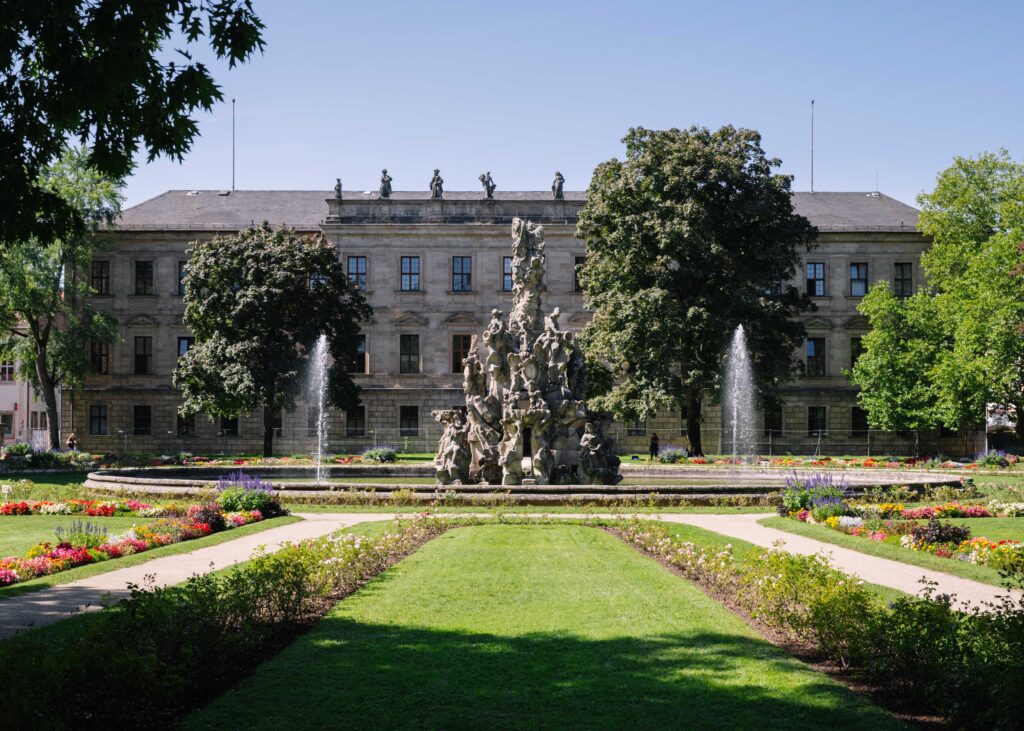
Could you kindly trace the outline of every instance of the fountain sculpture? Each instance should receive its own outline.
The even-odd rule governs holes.
[[[329,352],[327,336],[322,334],[319,338],[313,352],[309,380],[309,385],[311,396],[315,401],[317,412],[316,426],[317,442],[315,454],[316,468],[316,484],[322,484],[324,476],[323,459],[327,445],[328,419],[328,414],[326,406],[329,366],[328,362]]]
[[[584,357],[572,333],[560,329],[558,307],[545,317],[541,307],[545,270],[544,227],[516,218],[512,222],[513,254],[512,262],[513,308],[506,324],[502,311],[495,310],[480,340],[474,335],[469,354],[463,361],[465,408],[434,411],[434,417],[444,428],[435,462],[437,481],[442,484],[478,483],[511,485],[524,484],[565,484],[576,481],[586,484],[615,484],[620,481],[619,459],[614,453],[612,440],[604,434],[611,417],[588,411],[585,400],[586,377]],[[481,349],[486,353],[484,362],[480,358]]]

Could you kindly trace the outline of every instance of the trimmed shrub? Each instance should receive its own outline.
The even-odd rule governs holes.
[[[362,458],[367,461],[379,463],[393,463],[397,461],[397,454],[396,450],[390,447],[379,447],[365,450],[362,454]]]
[[[240,470],[229,474],[220,476],[216,485],[218,496],[217,500],[222,509],[229,512],[258,510],[266,518],[276,517],[287,513],[273,493],[272,484],[255,476],[249,475]]]

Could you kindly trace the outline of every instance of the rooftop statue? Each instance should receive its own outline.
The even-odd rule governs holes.
[[[446,427],[434,465],[439,484],[458,482],[516,485],[528,479],[536,484],[616,484],[621,478],[613,441],[604,434],[610,416],[590,412],[584,399],[586,386],[585,359],[573,334],[560,328],[558,307],[545,316],[541,303],[546,265],[543,227],[517,218],[512,223],[513,308],[506,322],[501,310],[493,310],[491,319],[481,338],[473,338],[468,356],[463,360],[465,416],[458,410],[435,411],[435,418]]]
[[[334,188],[334,197],[337,201],[342,199],[342,183],[340,178],[336,178],[336,184]]]
[[[392,191],[392,177],[388,175],[387,169],[383,169],[380,183],[379,196],[382,199],[390,199]]]
[[[430,183],[431,198],[436,199],[441,199],[443,196],[443,179],[441,178],[439,169],[435,169],[432,179]]]
[[[551,187],[554,199],[560,200],[564,198],[563,190],[564,182],[564,178],[560,172],[556,171],[554,180]]]
[[[482,185],[487,199],[493,199],[493,195],[496,185],[493,180],[489,171],[480,175],[479,179]]]

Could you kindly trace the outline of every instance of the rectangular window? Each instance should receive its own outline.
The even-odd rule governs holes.
[[[812,406],[808,408],[808,436],[815,438],[824,435],[827,430],[826,423],[826,407],[820,406]]]
[[[348,372],[351,374],[362,374],[368,372],[367,361],[366,334],[360,334],[356,336],[356,353],[348,362]]]
[[[193,436],[195,433],[195,419],[194,415],[185,416],[179,413],[176,416],[176,430],[177,436]]]
[[[152,261],[135,261],[135,286],[134,291],[136,295],[152,295],[154,292],[154,273]]]
[[[912,296],[913,292],[913,264],[909,263],[895,263],[893,280],[894,294],[898,297],[904,298]]]
[[[45,430],[48,428],[47,413],[44,411],[32,411],[30,415],[30,430]]]
[[[825,296],[825,267],[824,263],[807,263],[806,268],[806,291],[809,296],[816,297],[821,297]]]
[[[402,334],[400,337],[400,373],[405,374],[410,374],[419,373],[420,369],[419,362],[419,336],[415,334]]]
[[[89,435],[106,435],[109,433],[108,428],[108,411],[106,405],[90,405],[89,410]]]
[[[452,373],[458,373],[462,372],[463,366],[463,360],[468,356],[471,346],[472,336],[467,334],[456,334],[452,336],[452,364],[451,362]]]
[[[513,291],[513,280],[512,265],[513,257],[505,256],[502,260],[502,291]]]
[[[574,258],[574,274],[573,278],[574,282],[573,289],[574,292],[582,292],[582,287],[579,278],[580,269],[585,265],[586,258],[578,256]]]
[[[270,418],[270,425],[273,432],[273,436],[276,438],[281,437],[283,433],[283,420],[282,413],[278,410],[271,413]]]
[[[409,436],[418,436],[419,416],[418,406],[414,405],[400,405],[399,424],[400,436],[404,437]]]
[[[959,433],[957,429],[952,429],[948,427],[944,424],[940,424],[939,429],[939,436],[942,438],[953,438],[958,437]]]
[[[185,280],[187,273],[187,261],[178,261],[177,278],[177,295],[183,297],[185,294]]]
[[[367,287],[367,257],[363,256],[349,256],[347,259],[347,266],[346,270],[349,277],[350,282],[357,288],[365,291]]]
[[[188,336],[183,336],[177,338],[177,352],[179,358],[185,355],[194,345],[194,337]]]
[[[868,263],[850,263],[850,295],[856,297],[862,297],[867,294],[868,286]]]
[[[365,406],[360,406],[346,411],[346,436],[351,437],[361,437],[365,435],[366,426],[365,413]]]
[[[764,416],[764,436],[774,438],[781,437],[783,432],[783,411],[782,404],[777,402],[773,402],[765,405]]]
[[[134,373],[138,375],[148,374],[152,373],[153,348],[153,338],[150,336],[138,336],[134,338]]]
[[[808,376],[824,376],[826,371],[825,364],[825,338],[809,338],[807,341],[807,352],[806,371]]]
[[[239,419],[236,415],[235,417],[220,417],[220,435],[226,437],[235,437],[239,436]]]
[[[680,437],[688,437],[688,409],[685,405],[680,408]]]
[[[5,437],[13,435],[14,423],[14,413],[0,413],[0,443],[2,443]]]
[[[850,350],[851,354],[850,367],[851,369],[855,367],[858,360],[864,351],[863,345],[861,337],[857,336],[858,337],[851,337],[850,342]]]
[[[400,291],[413,292],[420,290],[420,256],[402,256],[400,259]]]
[[[133,408],[133,435],[138,436],[149,436],[152,432],[152,408],[148,405],[135,405]]]
[[[646,436],[646,420],[636,420],[628,423],[627,426],[627,436]]]
[[[452,258],[452,292],[468,292],[472,291],[472,257],[468,256],[456,256]]]
[[[109,345],[105,343],[90,341],[90,351],[89,355],[91,364],[94,370],[98,374],[109,374],[109,365],[110,361],[109,354]]]
[[[91,264],[90,285],[96,295],[110,295],[110,261],[93,261]]]
[[[312,437],[314,438],[318,436],[318,410],[311,405],[307,410],[307,430],[306,428],[307,437]]]
[[[857,407],[852,407],[851,412],[851,438],[865,438],[868,436],[869,428],[867,413],[863,408]]]
[[[13,382],[15,377],[15,366],[13,362],[0,363],[0,382]]]

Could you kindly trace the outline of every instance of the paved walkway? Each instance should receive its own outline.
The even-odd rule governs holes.
[[[665,514],[660,517],[665,521],[683,523],[703,528],[764,547],[770,547],[777,541],[784,541],[784,548],[792,553],[811,554],[822,552],[828,555],[834,567],[868,582],[897,589],[912,594],[918,593],[924,586],[919,582],[923,578],[935,582],[939,593],[955,594],[959,600],[973,606],[995,601],[997,597],[1006,595],[1006,589],[941,572],[927,569],[896,561],[872,556],[842,547],[761,525],[756,522],[773,514],[697,514]]]
[[[195,574],[224,568],[249,559],[260,545],[272,551],[282,544],[329,534],[341,528],[364,522],[393,519],[394,513],[297,513],[303,520],[187,553],[155,559],[138,565],[59,585],[0,601],[0,640],[25,629],[48,625],[79,612],[100,609],[105,596],[120,600],[128,596],[127,584],[144,584],[150,575],[155,586],[179,584]],[[826,553],[836,568],[868,582],[898,589],[913,594],[920,590],[922,577],[935,582],[939,592],[956,594],[959,599],[972,605],[995,601],[998,596],[1006,593],[1005,589],[887,559],[871,556],[830,544],[760,525],[756,522],[770,514],[708,514],[700,513],[678,514],[664,513],[659,516],[643,515],[638,517],[660,517],[663,521],[689,524],[768,548],[781,539],[788,551],[801,554]],[[548,518],[625,517],[620,515],[549,514]],[[436,514],[446,517],[467,517],[471,514]],[[527,517],[542,517],[534,512]]]
[[[100,609],[106,595],[119,600],[129,596],[128,584],[143,585],[152,574],[154,586],[166,586],[183,582],[193,575],[224,568],[249,559],[255,550],[263,545],[272,551],[282,544],[327,535],[341,528],[365,521],[390,519],[394,515],[374,514],[308,513],[299,515],[303,520],[252,534],[187,553],[153,559],[137,565],[50,587],[0,601],[0,639],[7,638],[24,629],[48,625],[79,612]]]

